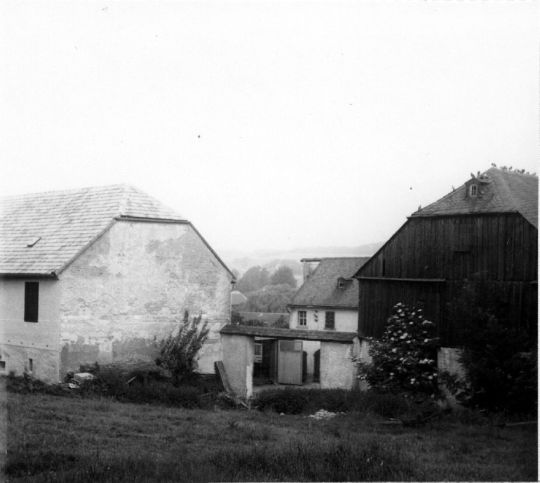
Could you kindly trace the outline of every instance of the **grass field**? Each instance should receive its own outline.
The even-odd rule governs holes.
[[[243,410],[193,410],[115,402],[105,399],[78,399],[36,394],[9,394],[8,399],[8,458],[6,473],[9,481],[312,481],[390,481],[395,480],[532,481],[537,479],[537,426],[500,428],[484,424],[466,424],[451,417],[418,428],[384,425],[384,419],[370,414],[353,413],[321,421],[301,415],[283,415]]]

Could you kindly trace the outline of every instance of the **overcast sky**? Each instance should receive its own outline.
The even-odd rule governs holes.
[[[1,191],[8,194],[130,182],[174,208],[191,220],[216,249],[292,248],[306,246],[350,246],[385,240],[420,206],[434,201],[470,178],[469,173],[489,168],[492,163],[538,171],[538,2],[529,1],[430,1],[358,2],[344,2],[155,2],[2,2],[0,6],[0,115],[2,127],[0,139]]]

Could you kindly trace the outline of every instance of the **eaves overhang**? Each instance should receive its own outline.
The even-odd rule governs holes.
[[[19,273],[0,273],[0,279],[58,279],[58,275],[54,272],[36,273],[26,273],[23,272]]]
[[[319,330],[307,330],[267,327],[248,326],[228,324],[221,329],[220,333],[223,335],[240,335],[256,337],[266,337],[280,339],[307,340],[326,342],[344,343],[349,344],[353,343],[355,339],[359,337],[357,332],[345,332],[329,330],[325,331]]]
[[[335,305],[315,304],[288,304],[287,307],[291,309],[322,309],[343,310],[358,310],[358,306]]]

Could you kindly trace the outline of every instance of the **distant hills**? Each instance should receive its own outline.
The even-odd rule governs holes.
[[[275,250],[269,249],[246,252],[231,250],[221,250],[220,255],[231,269],[236,269],[242,274],[248,269],[253,266],[261,266],[266,268],[271,272],[281,265],[289,266],[293,271],[296,276],[301,276],[302,270],[300,259],[305,258],[348,257],[352,257],[371,256],[382,246],[383,242],[378,242],[352,247],[312,247],[296,248],[288,250]]]

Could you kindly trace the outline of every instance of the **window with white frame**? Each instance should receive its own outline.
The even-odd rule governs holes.
[[[307,326],[307,315],[306,311],[298,311],[298,326]]]

